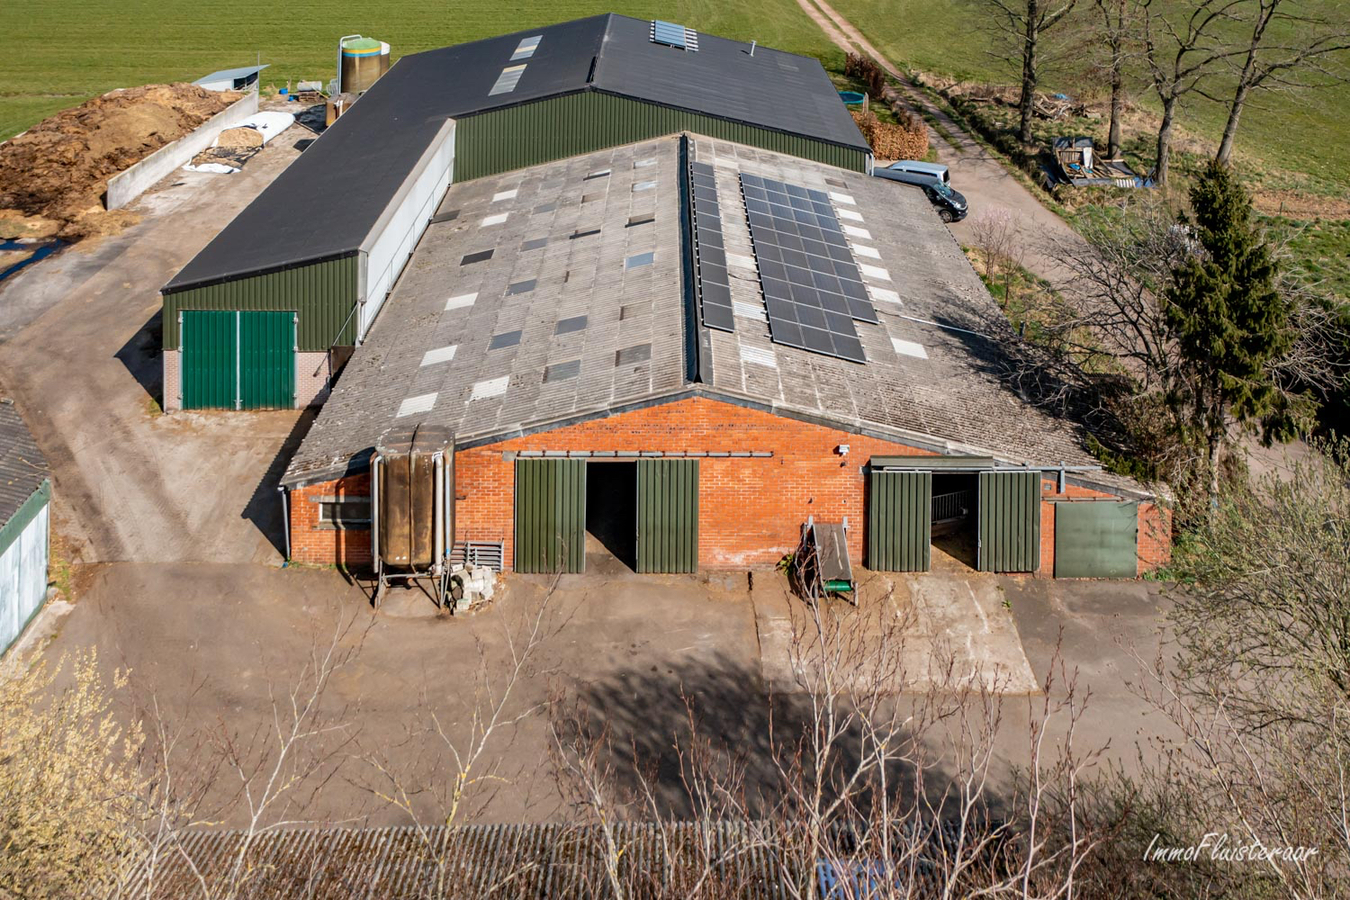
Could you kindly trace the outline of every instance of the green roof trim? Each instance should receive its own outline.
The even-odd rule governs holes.
[[[44,479],[38,488],[0,528],[0,555],[8,550],[50,500],[51,494],[50,479]]]

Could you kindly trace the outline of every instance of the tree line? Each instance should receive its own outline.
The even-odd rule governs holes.
[[[1160,114],[1155,139],[1154,177],[1159,184],[1168,184],[1175,125],[1183,104],[1194,96],[1222,104],[1226,111],[1225,124],[1213,161],[1229,164],[1244,111],[1254,95],[1345,83],[1350,20],[1322,15],[1305,0],[970,0],[994,37],[996,57],[1017,61],[1020,78],[1018,137],[1023,144],[1030,144],[1036,95],[1048,60],[1068,52],[1086,61],[1110,91],[1107,158],[1118,158],[1121,148],[1121,121],[1128,93],[1147,92],[1156,99]]]

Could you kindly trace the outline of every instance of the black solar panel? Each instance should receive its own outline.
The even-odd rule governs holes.
[[[861,275],[827,193],[742,172],[740,180],[769,319],[771,336],[775,342],[859,362],[867,361],[853,320],[879,323],[863,283]]]
[[[689,166],[689,192],[694,232],[695,276],[697,286],[700,317],[703,326],[729,332],[735,331],[735,327],[714,169],[709,165],[691,160]]]

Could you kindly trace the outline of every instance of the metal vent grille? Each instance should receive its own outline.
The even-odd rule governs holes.
[[[494,571],[499,572],[503,570],[504,548],[503,542],[480,542],[468,541],[455,543],[450,554],[450,562],[452,566],[471,564],[477,566],[486,566]]]

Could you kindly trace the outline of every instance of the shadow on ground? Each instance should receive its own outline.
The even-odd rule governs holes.
[[[803,762],[810,768],[810,748],[818,721],[812,697],[802,693],[769,695],[756,664],[719,653],[692,660],[659,659],[575,688],[576,710],[568,707],[561,733],[584,744],[602,734],[617,795],[633,799],[632,816],[651,817],[641,799],[649,787],[662,813],[678,819],[693,819],[706,811],[692,789],[700,776],[713,774],[736,786],[749,817],[770,815],[796,787],[812,791],[813,777],[797,769]],[[827,767],[823,788],[825,802],[831,802],[859,761],[860,748],[866,746],[856,725],[838,740]],[[923,789],[932,803],[947,807],[943,796],[953,771],[933,753],[944,741],[931,728],[925,746]],[[889,800],[913,801],[917,788],[915,765],[898,761],[887,766],[887,782],[894,786]],[[924,699],[902,695],[886,702],[902,718],[916,712]],[[1008,798],[992,791],[984,798],[991,814],[1006,813]],[[864,817],[875,798],[864,789],[851,798]],[[699,745],[713,752],[699,753]]]

